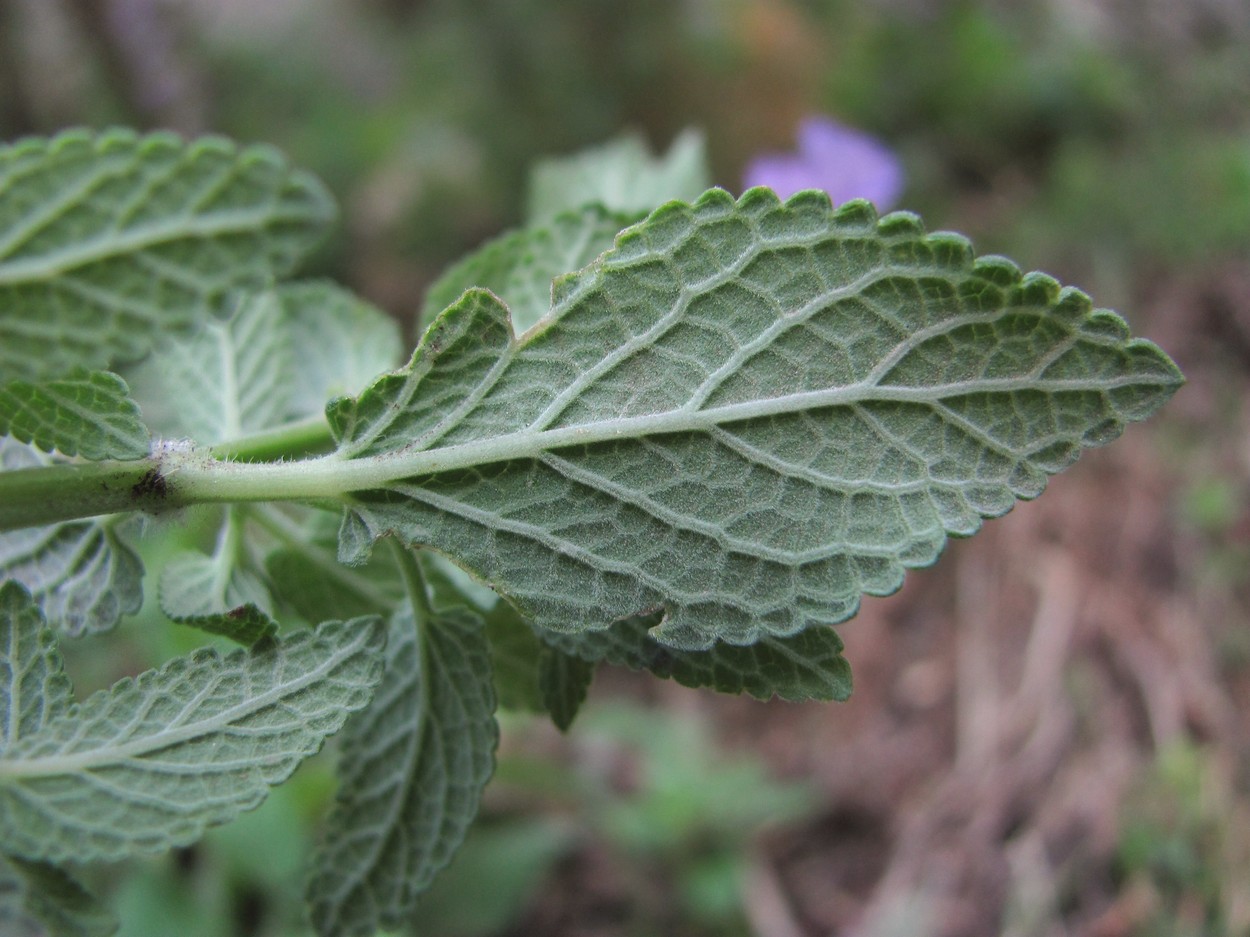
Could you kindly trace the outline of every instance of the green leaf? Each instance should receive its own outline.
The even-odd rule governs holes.
[[[117,931],[118,923],[108,911],[74,879],[62,869],[46,864],[29,862],[0,854],[0,933],[8,937],[107,937]]]
[[[555,647],[591,662],[602,661],[672,679],[685,686],[697,688],[709,687],[728,694],[748,693],[761,701],[777,697],[789,701],[843,701],[849,698],[852,687],[850,666],[842,655],[843,643],[835,631],[827,627],[810,628],[790,637],[764,636],[753,645],[742,647],[720,643],[705,651],[683,651],[657,642],[648,632],[656,622],[653,616],[628,618],[603,631],[572,635],[546,632],[542,638]]]
[[[340,540],[341,556],[357,560],[384,533],[440,551],[498,589],[544,629],[567,632],[603,629],[618,619],[664,609],[653,637],[675,649],[702,650],[720,640],[740,646],[853,616],[862,593],[887,594],[900,587],[905,569],[933,563],[949,534],[964,535],[1043,490],[1048,476],[1160,407],[1183,382],[1171,360],[1147,340],[1130,340],[1123,320],[1040,273],[1024,276],[1002,257],[975,259],[965,239],[949,234],[925,235],[914,215],[894,214],[879,221],[868,202],[851,202],[835,211],[820,193],[802,193],[784,204],[760,188],[738,201],[715,189],[692,206],[672,202],[620,236],[615,248],[580,273],[557,280],[552,314],[518,341],[504,307],[489,292],[472,291],[431,325],[406,370],[383,376],[356,401],[339,401],[327,411],[341,447],[334,457],[355,489]]]
[[[293,349],[283,325],[281,305],[273,290],[240,297],[238,309],[226,320],[209,320],[194,335],[170,337],[160,343],[151,357],[127,373],[133,394],[141,404],[151,429],[167,437],[188,437],[202,445],[209,446],[280,425],[287,415],[291,374],[296,370]]]
[[[527,217],[530,222],[540,222],[588,203],[600,203],[612,212],[635,216],[640,216],[673,199],[693,200],[710,185],[703,137],[699,132],[687,130],[675,139],[665,157],[653,157],[641,137],[628,135],[572,156],[545,160],[537,165],[531,175]]]
[[[47,621],[58,630],[72,636],[111,629],[123,615],[135,612],[142,606],[143,563],[118,532],[122,522],[112,517],[0,532],[0,577],[15,580],[30,590]],[[50,459],[10,439],[0,439],[0,467],[5,471],[49,465]]]
[[[490,242],[450,269],[432,286],[427,294],[420,321],[430,323],[437,314],[457,300],[468,288],[479,287],[490,290],[507,303],[511,313],[513,328],[518,334],[532,327],[551,310],[552,282],[558,275],[581,268],[612,246],[616,234],[638,215],[612,213],[595,203],[557,216],[543,224],[517,230]]]
[[[359,393],[380,373],[398,366],[405,350],[396,321],[370,304],[346,290],[328,282],[313,281],[284,284],[275,290],[282,309],[294,366],[289,376],[288,403],[285,415],[289,420],[323,412],[327,402],[334,397]]]
[[[48,722],[64,713],[72,704],[72,685],[64,672],[63,663],[53,632],[46,627],[37,607],[25,589],[17,582],[7,581],[0,585],[0,754],[23,738],[39,733]]]
[[[367,704],[380,678],[385,628],[379,619],[358,619],[347,622],[326,622],[314,631],[302,631],[251,652],[241,649],[225,657],[207,648],[99,692],[8,747],[0,756],[0,840],[12,854],[55,862],[109,860],[191,843],[210,825],[222,823],[261,803],[271,786],[281,782],[355,711]]]
[[[402,580],[386,553],[374,558],[366,565],[348,567],[337,561],[335,543],[336,524],[333,515],[320,511],[306,511],[294,517],[278,506],[256,506],[252,517],[283,544],[265,555],[265,568],[275,593],[306,621],[314,623],[329,618],[345,618],[368,614],[388,614],[402,603],[404,593]]]
[[[594,675],[594,664],[553,648],[548,648],[541,661],[539,680],[545,709],[550,715],[554,724],[560,731],[565,732],[570,728],[580,707],[585,700]]]
[[[174,557],[163,569],[160,576],[159,599],[163,611],[173,621],[226,637],[248,647],[277,633],[277,624],[266,611],[271,606],[271,599],[264,585],[256,576],[235,564],[233,559],[220,552],[211,557],[187,552]]]
[[[379,928],[400,929],[412,915],[416,900],[457,851],[478,809],[482,790],[492,772],[498,734],[488,652],[480,618],[468,612],[441,612],[426,621],[415,622],[410,604],[395,616],[388,648],[386,672],[374,703],[347,725],[342,755],[340,793],[307,893],[315,932],[336,937],[371,937]]]
[[[66,456],[79,456],[91,460],[144,458],[148,455],[150,442],[148,432],[123,380],[110,372],[92,372],[79,368],[60,379],[41,382],[13,381],[0,385],[0,435],[8,435],[24,443],[32,443],[46,452],[57,451]]]
[[[499,601],[493,610],[485,615],[487,637],[490,649],[492,673],[500,708],[509,710],[545,713],[549,711],[541,683],[542,668],[549,649],[538,637],[531,628],[507,602]]]
[[[204,320],[232,291],[260,286],[291,269],[321,236],[335,213],[331,200],[314,177],[291,170],[276,151],[263,147],[240,148],[216,137],[185,143],[171,134],[136,135],[125,131],[72,131],[50,139],[28,139],[0,149],[0,376],[33,379],[58,375],[75,366],[99,367],[137,359],[146,353],[156,335]]]

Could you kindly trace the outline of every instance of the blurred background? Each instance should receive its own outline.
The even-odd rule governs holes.
[[[908,181],[899,207],[1085,290],[1166,349],[1190,381],[1160,416],[1055,479],[1045,497],[987,526],[841,628],[857,681],[852,701],[835,705],[764,704],[691,691],[627,673],[601,671],[586,709],[568,737],[530,719],[506,717],[500,765],[477,832],[422,906],[416,932],[430,935],[868,937],[1229,937],[1250,934],[1250,576],[1250,8],[1240,0],[235,0],[0,0],[0,139],[114,123],[271,142],[324,179],[342,202],[342,226],[311,272],[335,276],[410,325],[426,286],[451,259],[519,220],[531,163],[635,130],[661,149],[688,125],[705,132],[716,182],[735,191],[752,155],[791,147],[801,119],[819,113],[872,133],[900,157]],[[253,814],[171,857],[107,870],[97,883],[125,920],[124,935],[298,936],[302,868],[332,790],[332,757],[320,757]],[[127,631],[137,655],[165,655],[187,638],[152,627]]]

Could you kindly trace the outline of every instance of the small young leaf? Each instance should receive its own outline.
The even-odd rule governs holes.
[[[385,628],[378,618],[324,623],[314,631],[301,631],[250,652],[241,649],[225,657],[208,648],[100,692],[48,722],[40,731],[19,739],[0,753],[0,839],[11,854],[54,862],[107,860],[194,842],[209,825],[222,823],[255,806],[342,725],[349,714],[367,704],[380,678]]]
[[[0,933],[7,937],[108,937],[118,929],[118,923],[103,906],[64,870],[47,864],[31,862],[0,854]]]
[[[232,291],[258,286],[291,269],[320,237],[335,213],[329,196],[313,177],[292,171],[274,150],[262,147],[240,149],[217,137],[186,143],[171,134],[136,135],[125,131],[71,131],[50,139],[28,139],[0,149],[0,377],[35,379],[58,375],[75,366],[100,367],[142,357],[157,334],[201,321]]]
[[[315,932],[328,937],[371,937],[379,929],[400,929],[411,915],[417,898],[457,851],[477,810],[483,788],[492,771],[498,733],[488,651],[480,619],[468,611],[437,613],[432,620],[415,623],[410,604],[395,616],[388,645],[386,672],[373,705],[354,718],[345,729],[339,797],[307,893]]]
[[[58,630],[72,636],[111,629],[123,615],[133,613],[141,607],[143,566],[138,556],[121,538],[118,518],[102,518],[0,532],[0,577],[18,581],[32,594],[47,621]],[[5,471],[49,465],[51,459],[13,440],[0,437],[0,469]]]
[[[707,687],[729,694],[747,693],[762,701],[777,697],[789,701],[843,701],[849,698],[852,687],[850,666],[842,655],[843,643],[832,627],[813,627],[785,639],[766,635],[753,645],[742,647],[720,643],[705,651],[682,651],[657,642],[648,632],[657,623],[653,616],[628,618],[603,631],[578,634],[543,633],[542,638],[555,647],[589,661],[605,661],[612,664],[650,672],[689,687]]]
[[[710,186],[703,136],[695,131],[686,131],[676,138],[665,157],[653,157],[641,137],[624,136],[608,143],[570,156],[545,160],[537,165],[531,175],[527,217],[530,223],[541,222],[589,203],[600,203],[612,212],[640,217],[662,203],[675,199],[692,200]]]
[[[853,616],[862,594],[887,594],[900,586],[905,568],[933,563],[949,534],[965,535],[1045,488],[1046,477],[1160,407],[1183,382],[1174,364],[1151,342],[1130,339],[1123,320],[1041,274],[1024,275],[1002,258],[975,259],[966,240],[950,234],[926,235],[915,216],[900,213],[878,220],[869,203],[851,202],[834,212],[827,198],[811,191],[783,203],[759,188],[737,200],[713,190],[693,205],[671,203],[620,236],[615,247],[580,273],[556,281],[551,315],[518,341],[493,294],[472,290],[431,325],[406,370],[385,375],[355,401],[340,400],[327,411],[341,446],[335,460],[367,459],[377,486],[352,495],[340,555],[353,560],[383,533],[441,551],[501,591],[543,628],[571,633],[605,628],[614,620],[663,608],[654,637],[675,648],[703,651],[722,641],[740,646]]]
[[[508,305],[516,333],[525,332],[551,311],[551,290],[555,278],[572,270],[580,269],[612,246],[617,233],[639,216],[609,212],[596,202],[562,214],[542,224],[517,230],[490,242],[450,269],[427,292],[420,321],[427,323],[458,299],[468,288],[479,287],[492,291]]]
[[[184,553],[171,559],[160,574],[159,599],[162,610],[173,621],[226,637],[248,647],[277,633],[277,624],[266,611],[270,606],[271,599],[264,585],[248,571],[235,565],[233,559],[219,554],[211,557],[192,553]]]
[[[95,460],[114,459],[139,459],[148,456],[150,441],[148,432],[123,380],[111,372],[92,372],[79,368],[60,379],[41,382],[13,381],[0,385],[0,435],[8,435],[24,443],[32,443],[43,451]]]
[[[29,594],[17,582],[7,581],[0,585],[0,754],[21,739],[39,733],[48,722],[64,713],[72,703],[72,686],[63,669],[63,662],[53,634],[48,628]]]
[[[507,602],[499,601],[494,609],[485,615],[487,637],[490,649],[492,673],[500,708],[509,710],[545,713],[549,710],[541,682],[543,664],[549,649],[538,637],[533,630]]]
[[[585,699],[594,675],[594,664],[554,648],[548,648],[542,658],[539,678],[544,705],[556,727],[563,732],[570,728],[578,711]]]

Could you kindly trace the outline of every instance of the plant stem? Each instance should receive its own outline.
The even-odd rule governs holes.
[[[133,462],[109,462],[57,465],[0,472],[0,531],[4,531],[100,515],[136,510],[151,510],[159,504],[156,490],[159,486],[152,459]]]
[[[208,450],[214,458],[229,461],[256,462],[298,458],[326,452],[333,448],[334,441],[325,418],[319,415],[254,434],[224,442]]]

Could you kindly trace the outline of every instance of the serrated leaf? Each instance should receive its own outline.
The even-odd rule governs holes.
[[[54,637],[27,591],[12,580],[0,584],[0,754],[21,739],[39,732],[52,719],[63,714],[72,703],[72,686],[64,671],[63,661]]]
[[[740,645],[844,620],[856,611],[862,593],[887,594],[900,586],[905,568],[931,564],[950,534],[965,535],[1044,488],[1047,476],[1161,406],[1183,381],[1170,359],[1148,341],[1130,340],[1122,319],[1039,273],[1025,277],[1002,257],[975,259],[965,239],[949,234],[925,235],[916,217],[900,213],[878,220],[869,203],[852,202],[833,212],[826,196],[805,192],[784,204],[758,188],[737,201],[714,189],[693,206],[672,203],[618,237],[616,247],[580,273],[557,282],[551,316],[519,341],[510,330],[506,308],[485,291],[470,292],[430,327],[406,370],[382,377],[356,401],[340,401],[327,412],[341,445],[335,460],[367,460],[348,512],[339,551],[350,561],[386,532],[446,554],[498,589],[544,629],[569,632],[601,629],[624,617],[664,609],[656,640],[686,650],[708,649],[718,640]]]
[[[540,161],[531,174],[527,215],[529,222],[540,222],[589,203],[598,203],[617,213],[640,216],[672,199],[693,200],[710,185],[703,136],[696,131],[688,130],[677,137],[664,157],[654,157],[641,137],[628,135],[573,155]]]
[[[275,291],[283,312],[294,364],[289,377],[287,420],[324,412],[327,401],[335,397],[358,393],[382,372],[394,368],[400,361],[405,350],[396,320],[348,291],[329,282],[312,281],[284,284]]]
[[[150,438],[124,380],[113,373],[75,369],[63,378],[41,382],[13,381],[0,385],[0,435],[8,435],[24,443],[31,443],[44,451],[94,460],[115,459],[139,459],[148,455]]]
[[[0,149],[0,376],[33,379],[58,375],[75,366],[100,367],[137,359],[146,353],[156,335],[204,320],[233,291],[260,286],[292,268],[320,237],[335,213],[331,200],[314,177],[291,170],[277,152],[267,147],[240,148],[220,138],[206,138],[188,144],[171,134],[136,135],[125,131],[71,131],[50,139],[28,139]]]
[[[195,841],[208,826],[222,823],[255,806],[305,758],[317,751],[353,711],[367,704],[380,677],[385,628],[379,619],[358,619],[347,622],[326,622],[314,631],[301,631],[250,652],[241,649],[225,657],[208,648],[112,686],[48,722],[39,733],[22,737],[0,756],[0,839],[11,854],[51,862],[105,860],[158,851]]]
[[[118,930],[118,923],[106,909],[72,877],[62,869],[47,864],[30,862],[0,854],[0,933],[7,937],[107,937]]]
[[[0,532],[0,577],[18,581],[32,594],[50,625],[71,636],[111,629],[122,615],[136,612],[142,604],[142,562],[119,532],[120,521],[114,517]],[[48,458],[10,439],[0,438],[0,468],[6,471],[49,464]]]
[[[554,648],[548,648],[541,660],[539,680],[544,706],[556,727],[563,733],[570,728],[582,704],[585,700],[594,675],[594,664]]]
[[[753,645],[742,647],[721,643],[706,651],[686,651],[669,647],[653,639],[648,632],[656,623],[655,616],[628,618],[603,631],[578,634],[543,633],[543,639],[555,647],[591,662],[602,661],[652,673],[692,688],[710,688],[729,694],[748,693],[757,699],[768,700],[775,696],[788,701],[844,701],[850,697],[852,686],[850,666],[842,655],[843,643],[836,631],[827,627],[810,628],[790,637],[764,636]]]
[[[552,284],[556,277],[584,266],[612,246],[616,233],[638,219],[637,215],[610,212],[596,203],[564,213],[544,223],[514,231],[490,242],[444,273],[428,291],[420,321],[427,323],[459,298],[465,290],[475,287],[487,289],[499,296],[509,307],[514,330],[519,333],[529,329],[550,312]]]
[[[352,720],[345,732],[339,797],[307,893],[315,932],[336,937],[371,937],[379,928],[399,929],[408,921],[418,897],[456,852],[478,810],[482,790],[492,772],[498,735],[488,653],[480,619],[466,611],[441,613],[418,627],[408,605],[394,618],[387,654],[386,672],[373,705]]]
[[[212,557],[188,552],[172,558],[162,570],[160,578],[159,599],[163,611],[173,621],[228,638],[248,647],[277,633],[277,623],[268,615],[271,599],[263,583],[247,570],[236,565],[233,558],[219,554]]]

